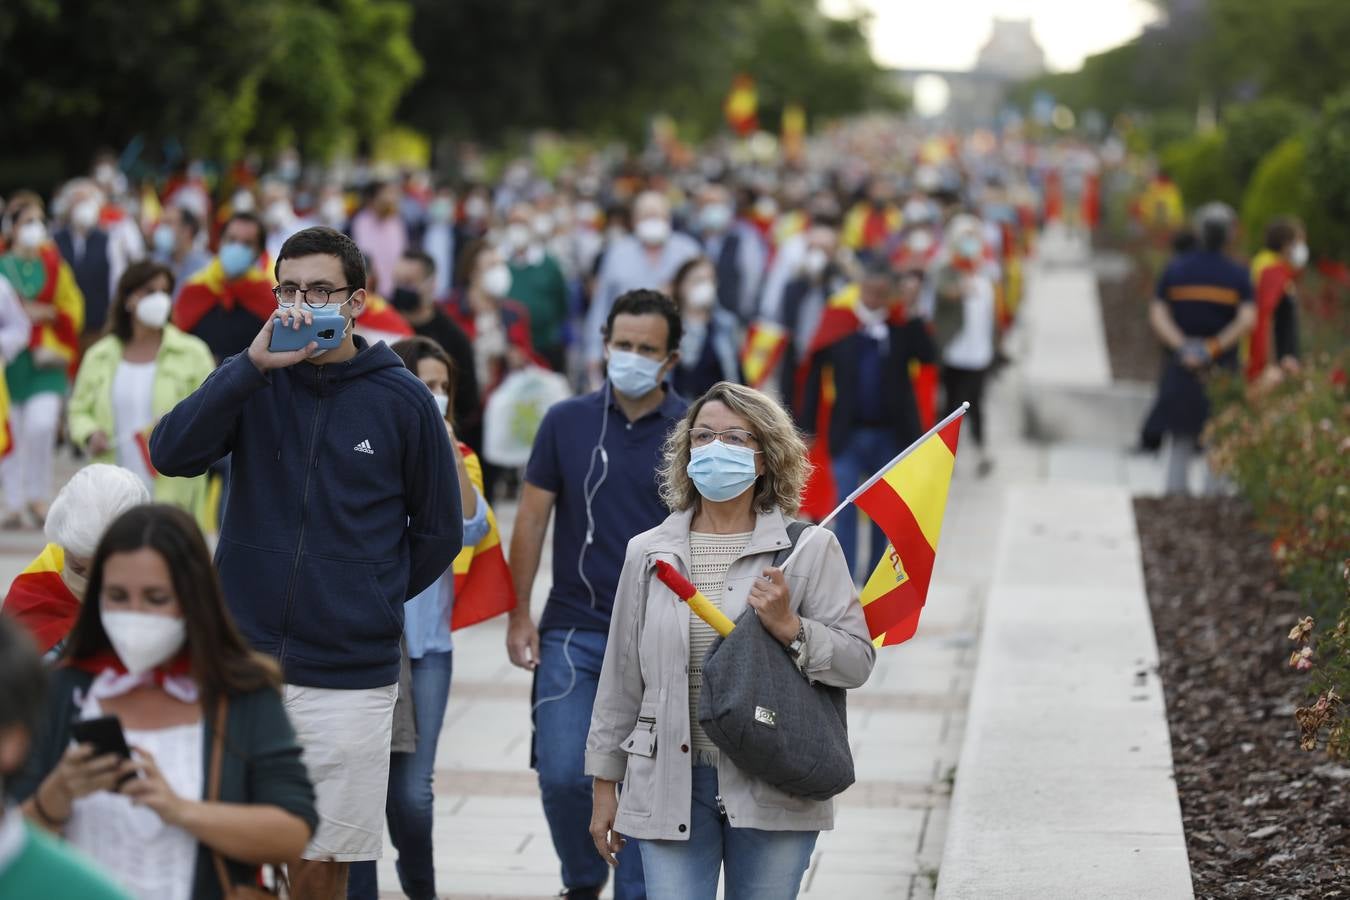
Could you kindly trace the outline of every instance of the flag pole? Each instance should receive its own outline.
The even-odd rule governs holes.
[[[813,529],[809,530],[802,538],[779,569],[785,571],[801,550],[817,532],[821,531],[860,495],[875,484],[893,467],[912,453],[921,445],[948,425],[965,414],[970,406],[969,402],[963,402],[960,406],[896,456],[853,491]]]

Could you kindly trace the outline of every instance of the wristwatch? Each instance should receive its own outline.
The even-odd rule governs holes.
[[[805,646],[806,636],[804,622],[802,622],[794,639],[787,645],[786,650],[789,655],[795,660],[799,660]]]

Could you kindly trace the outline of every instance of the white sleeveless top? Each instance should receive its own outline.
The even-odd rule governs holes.
[[[198,840],[186,830],[165,824],[151,808],[135,806],[129,798],[119,793],[97,792],[76,800],[64,834],[69,842],[94,860],[101,869],[134,897],[146,900],[191,900],[198,850]],[[164,778],[177,795],[200,800],[204,795],[203,722],[152,730],[126,729],[127,744],[144,748],[153,755]],[[84,701],[81,718],[94,718],[104,715],[97,700],[90,695]]]

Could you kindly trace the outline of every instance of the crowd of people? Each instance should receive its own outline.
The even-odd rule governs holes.
[[[832,804],[785,793],[722,757],[697,720],[702,657],[713,635],[646,574],[657,557],[675,566],[731,617],[751,607],[808,681],[847,689],[865,682],[875,657],[854,588],[885,548],[846,514],[788,578],[773,563],[796,539],[790,519],[818,519],[952,407],[967,401],[980,476],[995,464],[984,443],[985,386],[1018,303],[1021,264],[1051,199],[1095,197],[1083,158],[984,135],[931,138],[865,122],[832,135],[827,154],[787,168],[715,152],[689,159],[586,160],[548,179],[523,160],[509,163],[498,180],[438,182],[423,171],[310,173],[288,156],[270,173],[239,166],[211,185],[190,165],[162,182],[133,186],[106,160],[46,201],[27,190],[6,197],[0,227],[0,323],[13,449],[4,463],[8,529],[44,528],[49,545],[11,588],[0,619],[21,622],[38,647],[0,628],[0,671],[40,690],[39,653],[50,670],[44,696],[0,699],[0,777],[15,806],[0,824],[0,885],[33,870],[4,867],[5,834],[52,867],[61,851],[36,830],[62,835],[116,883],[79,896],[212,897],[269,889],[284,870],[294,897],[373,898],[386,825],[407,897],[436,897],[432,844],[433,766],[451,682],[454,629],[505,612],[509,660],[533,673],[531,755],[566,897],[597,897],[615,866],[615,897],[713,898],[721,863],[734,896],[794,897],[819,832],[833,823]],[[513,375],[541,370],[567,381],[574,393],[528,424],[529,462],[518,468],[490,456],[491,405],[510,395]],[[343,323],[336,347],[272,350],[277,334],[335,314]],[[80,720],[119,719],[127,754],[75,736]],[[58,440],[89,465],[51,498]],[[539,618],[530,603],[552,523],[552,574]],[[508,542],[491,508],[511,491],[519,501]]]

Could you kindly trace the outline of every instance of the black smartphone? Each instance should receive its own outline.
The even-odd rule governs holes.
[[[93,745],[94,750],[93,757],[115,754],[123,758],[131,758],[131,753],[119,720],[117,716],[105,716],[96,719],[78,720],[73,723],[71,729],[72,736],[77,743]]]
[[[71,728],[71,735],[77,743],[92,745],[94,758],[113,753],[123,759],[131,759],[131,753],[118,717],[114,716],[105,716],[99,718],[75,721]],[[120,789],[125,783],[138,776],[128,773],[118,780],[116,787]]]

